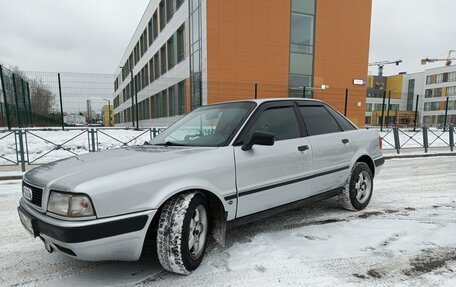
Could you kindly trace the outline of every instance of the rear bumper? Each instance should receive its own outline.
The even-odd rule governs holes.
[[[375,167],[376,173],[377,175],[379,171],[380,172],[381,169],[384,164],[385,160],[386,159],[382,156],[380,157],[379,157],[375,159],[374,160]]]
[[[148,227],[157,210],[152,210],[140,212],[108,218],[83,221],[66,221],[53,218],[39,212],[30,207],[21,199],[18,211],[31,220],[33,237],[40,237],[47,245],[72,257],[82,260],[94,261],[107,260],[118,260],[131,261],[139,259]]]

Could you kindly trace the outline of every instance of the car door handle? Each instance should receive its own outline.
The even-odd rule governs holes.
[[[341,140],[343,144],[346,144],[350,141],[347,139],[343,139]]]
[[[298,150],[302,152],[303,151],[305,151],[309,149],[309,146],[308,145],[304,145],[302,146],[298,146]]]

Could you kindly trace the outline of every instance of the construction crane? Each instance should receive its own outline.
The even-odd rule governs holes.
[[[383,76],[383,70],[385,65],[394,64],[397,66],[401,63],[402,63],[402,60],[398,60],[396,61],[386,61],[374,62],[367,64],[370,66],[378,66],[378,76]]]
[[[455,50],[449,50],[448,55],[446,59],[442,59],[428,58],[421,59],[421,64],[424,65],[428,63],[430,63],[440,61],[445,61],[445,65],[448,66],[450,66],[451,65],[453,60],[456,60],[456,58],[452,57],[454,58],[451,57],[452,53],[456,52]]]

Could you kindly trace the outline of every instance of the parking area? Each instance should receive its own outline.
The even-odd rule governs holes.
[[[456,156],[388,160],[374,183],[374,194],[370,205],[363,212],[349,212],[341,209],[334,198],[306,208],[291,211],[229,231],[227,237],[227,246],[223,248],[211,243],[205,258],[198,270],[189,276],[180,276],[162,271],[151,252],[146,252],[138,262],[84,262],[71,259],[59,253],[47,254],[40,239],[33,240],[20,224],[16,210],[20,194],[20,181],[0,181],[0,282],[1,286],[164,286],[334,286],[375,286],[379,285],[412,286],[456,286],[456,187]]]

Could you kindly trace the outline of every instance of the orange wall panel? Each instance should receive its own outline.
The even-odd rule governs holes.
[[[347,115],[357,126],[364,126],[366,87],[353,86],[353,78],[366,80],[368,72],[368,62],[371,16],[372,0],[317,0],[315,48],[314,73],[314,86],[329,85],[329,90],[315,90],[314,98],[323,100],[342,112],[344,111],[345,95],[345,89],[349,88],[349,97]]]
[[[289,69],[290,0],[211,0],[207,2],[207,71],[208,103],[254,98],[255,88],[255,83],[258,83],[257,92],[258,98],[280,97],[287,97],[287,92]]]

